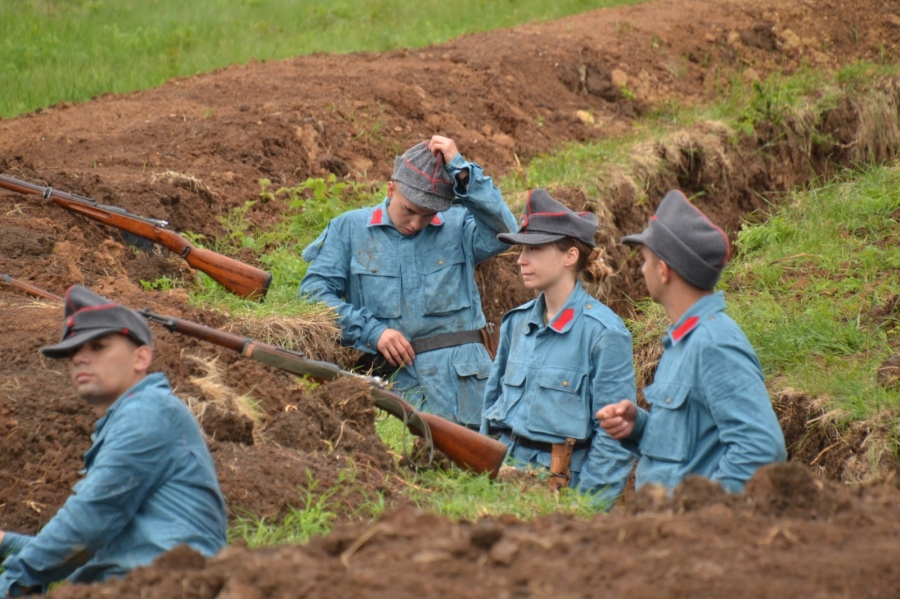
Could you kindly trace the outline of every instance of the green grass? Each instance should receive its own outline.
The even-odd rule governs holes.
[[[582,190],[590,197],[598,197],[615,180],[629,176],[637,182],[638,201],[644,201],[642,182],[658,168],[669,168],[663,161],[646,163],[643,157],[655,155],[648,148],[701,122],[721,122],[731,130],[734,136],[752,134],[758,124],[765,121],[777,126],[787,119],[811,118],[836,106],[838,102],[849,94],[864,94],[870,92],[874,81],[900,74],[900,65],[860,62],[841,68],[834,76],[805,67],[790,75],[775,74],[750,86],[735,79],[716,96],[716,101],[686,107],[671,103],[657,107],[635,123],[627,134],[586,144],[570,144],[550,154],[536,157],[523,169],[499,183],[506,194],[538,187],[569,187]],[[821,141],[813,123],[812,141]]]
[[[511,26],[525,22],[549,20],[602,7],[635,4],[641,0],[474,0],[411,2],[392,0],[149,0],[4,0],[0,5],[0,79],[5,87],[0,99],[0,117],[9,117],[64,101],[79,102],[104,93],[120,93],[155,87],[174,77],[187,76],[253,60],[272,60],[318,52],[341,53],[360,51],[383,51],[403,47],[423,47],[473,32]]]
[[[199,272],[198,283],[192,291],[192,300],[199,304],[222,309],[231,314],[251,314],[255,316],[280,315],[298,316],[308,312],[308,307],[297,299],[298,286],[309,265],[301,258],[302,251],[319,235],[331,219],[349,210],[378,203],[386,195],[386,185],[378,187],[347,181],[338,182],[333,174],[327,179],[311,178],[294,187],[273,188],[269,180],[260,180],[261,192],[258,200],[250,201],[222,216],[220,220],[226,233],[223,237],[213,240],[190,236],[193,242],[228,255],[234,255],[243,250],[249,250],[258,257],[264,269],[272,274],[272,282],[264,302],[242,299],[230,293],[209,277]],[[253,224],[253,211],[270,203],[274,204],[282,218],[267,228]],[[145,284],[159,286],[169,282],[163,281]]]
[[[384,498],[379,495],[371,498],[357,507],[353,514],[343,514],[346,503],[340,501],[352,490],[355,480],[355,472],[352,468],[340,471],[338,483],[328,488],[321,488],[321,482],[312,478],[305,489],[298,489],[298,503],[303,507],[293,507],[281,521],[275,521],[250,515],[237,517],[229,523],[228,538],[229,543],[242,539],[250,548],[291,543],[303,543],[314,537],[327,534],[333,527],[338,514],[349,520],[371,520],[377,518],[384,510]]]
[[[846,174],[853,178],[795,194],[765,223],[743,228],[736,243],[741,257],[726,272],[723,283],[729,290],[730,312],[735,316],[758,351],[768,377],[776,377],[780,385],[801,390],[811,396],[829,399],[827,409],[839,410],[852,420],[877,420],[890,413],[900,419],[900,392],[876,384],[876,372],[880,364],[895,352],[900,323],[896,314],[881,314],[900,294],[900,222],[900,169],[895,166],[882,166]],[[900,420],[895,420],[897,431],[900,435]]]

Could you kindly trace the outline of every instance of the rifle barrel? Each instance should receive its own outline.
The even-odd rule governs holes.
[[[60,302],[64,302],[64,298],[20,280],[14,278],[6,274],[0,274],[0,280],[20,289],[33,296]]]

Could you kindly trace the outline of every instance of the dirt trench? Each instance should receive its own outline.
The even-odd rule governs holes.
[[[697,104],[776,71],[795,72],[806,64],[830,71],[857,59],[895,62],[900,41],[900,11],[892,2],[668,0],[461,38],[432,48],[376,54],[321,55],[234,67],[169,83],[157,89],[51,108],[0,122],[0,171],[172,222],[174,227],[213,237],[222,232],[215,217],[258,196],[260,177],[284,186],[331,173],[356,180],[383,182],[395,154],[435,132],[452,136],[463,153],[496,177],[518,171],[532,157],[565,145],[628,134],[636,117],[672,103]],[[360,506],[380,494],[398,510],[374,524],[354,524],[308,546],[251,551],[235,546],[211,563],[182,553],[107,587],[62,587],[53,596],[171,596],[175,585],[188,597],[253,597],[382,595],[587,596],[600,585],[626,597],[698,594],[764,597],[792,595],[890,597],[900,578],[891,549],[898,547],[896,479],[850,489],[829,482],[854,479],[848,463],[866,441],[865,431],[839,445],[831,428],[809,428],[819,414],[813,400],[783,393],[775,397],[792,449],[790,468],[765,475],[749,498],[722,497],[701,485],[682,490],[680,501],[638,495],[608,517],[585,523],[561,517],[526,524],[505,518],[475,525],[423,515],[405,506],[394,460],[373,431],[376,415],[364,392],[334,383],[311,390],[286,375],[155,327],[156,363],[196,412],[207,433],[232,514],[280,519],[293,505],[301,508],[312,480],[323,490],[338,485],[336,521],[351,522]],[[634,148],[631,168],[606,173],[597,198],[556,185],[552,193],[574,207],[596,210],[604,225],[598,237],[618,275],[607,300],[621,314],[630,308],[624,298],[644,295],[636,264],[615,242],[623,233],[640,230],[666,190],[681,187],[733,237],[744,219],[800,184],[861,160],[893,157],[898,141],[891,125],[898,117],[898,85],[889,79],[817,113],[787,114],[743,137],[720,123],[704,123]],[[70,494],[94,421],[70,390],[64,367],[37,354],[58,335],[60,308],[0,287],[0,528],[35,533]],[[194,276],[182,261],[134,251],[103,226],[24,196],[0,191],[0,270],[58,293],[76,281],[124,303],[221,327],[232,325],[220,314],[190,306],[183,292],[145,292],[138,281]],[[492,321],[526,299],[511,256],[503,254],[478,270],[485,308]],[[280,215],[277,201],[255,206],[249,218],[262,225]],[[336,348],[328,359],[346,359]]]

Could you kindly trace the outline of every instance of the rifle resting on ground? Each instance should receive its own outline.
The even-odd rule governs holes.
[[[187,320],[155,314],[145,309],[138,312],[150,321],[163,325],[166,329],[232,349],[245,357],[297,375],[307,376],[318,381],[329,381],[341,377],[350,377],[363,381],[369,385],[377,407],[402,420],[410,431],[424,439],[446,455],[455,464],[478,473],[489,473],[491,478],[495,477],[505,457],[506,447],[503,443],[460,425],[432,414],[418,411],[398,394],[384,388],[378,379],[344,371],[334,364],[310,359],[299,353],[249,339]]]
[[[270,273],[207,249],[196,247],[179,234],[168,228],[168,221],[137,216],[120,207],[100,204],[94,200],[26,182],[0,174],[0,187],[20,193],[40,195],[44,199],[50,199],[59,206],[107,225],[120,229],[125,242],[141,249],[150,250],[156,243],[177,254],[192,267],[203,272],[234,294],[249,299],[264,299],[272,277]]]
[[[428,446],[439,449],[456,465],[478,473],[488,473],[492,479],[497,475],[506,453],[506,447],[503,443],[460,425],[435,415],[418,411],[399,395],[383,387],[379,379],[348,372],[331,363],[313,360],[295,352],[233,334],[188,320],[156,314],[145,309],[137,311],[149,321],[159,323],[171,332],[176,332],[231,349],[250,359],[297,375],[306,376],[318,381],[328,381],[343,377],[355,378],[369,384],[376,406],[401,420],[412,433],[423,438]],[[0,279],[34,296],[63,301],[61,297],[2,273]]]

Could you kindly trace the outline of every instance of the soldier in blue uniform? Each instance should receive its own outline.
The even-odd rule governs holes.
[[[525,287],[541,292],[538,298],[508,312],[502,321],[498,351],[487,385],[481,433],[495,435],[508,446],[508,458],[515,466],[546,470],[551,488],[571,487],[594,495],[598,508],[610,509],[623,490],[633,464],[633,455],[601,430],[593,415],[606,405],[636,395],[631,336],[621,319],[599,300],[584,291],[579,275],[588,283],[601,283],[611,273],[593,239],[599,222],[593,213],[575,213],[540,188],[530,192],[521,228],[516,234],[502,234],[497,237],[506,243],[521,245],[518,263]]]
[[[770,401],[759,360],[740,327],[725,313],[725,295],[713,290],[730,253],[727,236],[679,191],[668,192],[644,232],[624,237],[622,243],[641,246],[644,259],[642,271],[651,298],[663,306],[672,324],[663,339],[664,351],[651,385],[643,392],[652,409],[648,412],[627,401],[604,407],[596,415],[605,431],[640,454],[636,475],[636,488],[652,482],[671,490],[688,475],[699,475],[720,483],[729,492],[742,492],[745,483],[760,466],[787,459],[784,438]]]
[[[147,373],[152,359],[151,333],[143,317],[76,284],[66,292],[63,340],[40,351],[53,359],[66,359],[75,390],[94,410],[98,417],[91,447],[84,457],[84,477],[75,484],[72,495],[36,536],[0,531],[0,554],[7,556],[0,579],[0,597],[14,597],[45,592],[51,583],[64,579],[83,584],[121,577],[134,568],[147,565],[177,545],[186,544],[209,558],[226,546],[226,509],[211,456],[197,423],[184,403],[175,396],[164,373]]]
[[[378,206],[351,211],[332,220],[320,236],[303,251],[303,258],[310,263],[298,293],[326,303],[336,309],[343,344],[380,357],[394,370],[390,375],[394,388],[422,410],[476,428],[480,422],[485,380],[490,372],[491,358],[484,345],[481,331],[486,324],[474,275],[475,265],[505,250],[507,246],[496,239],[497,234],[515,230],[516,221],[490,177],[485,176],[482,167],[463,158],[452,139],[435,136],[397,157],[386,199]]]

